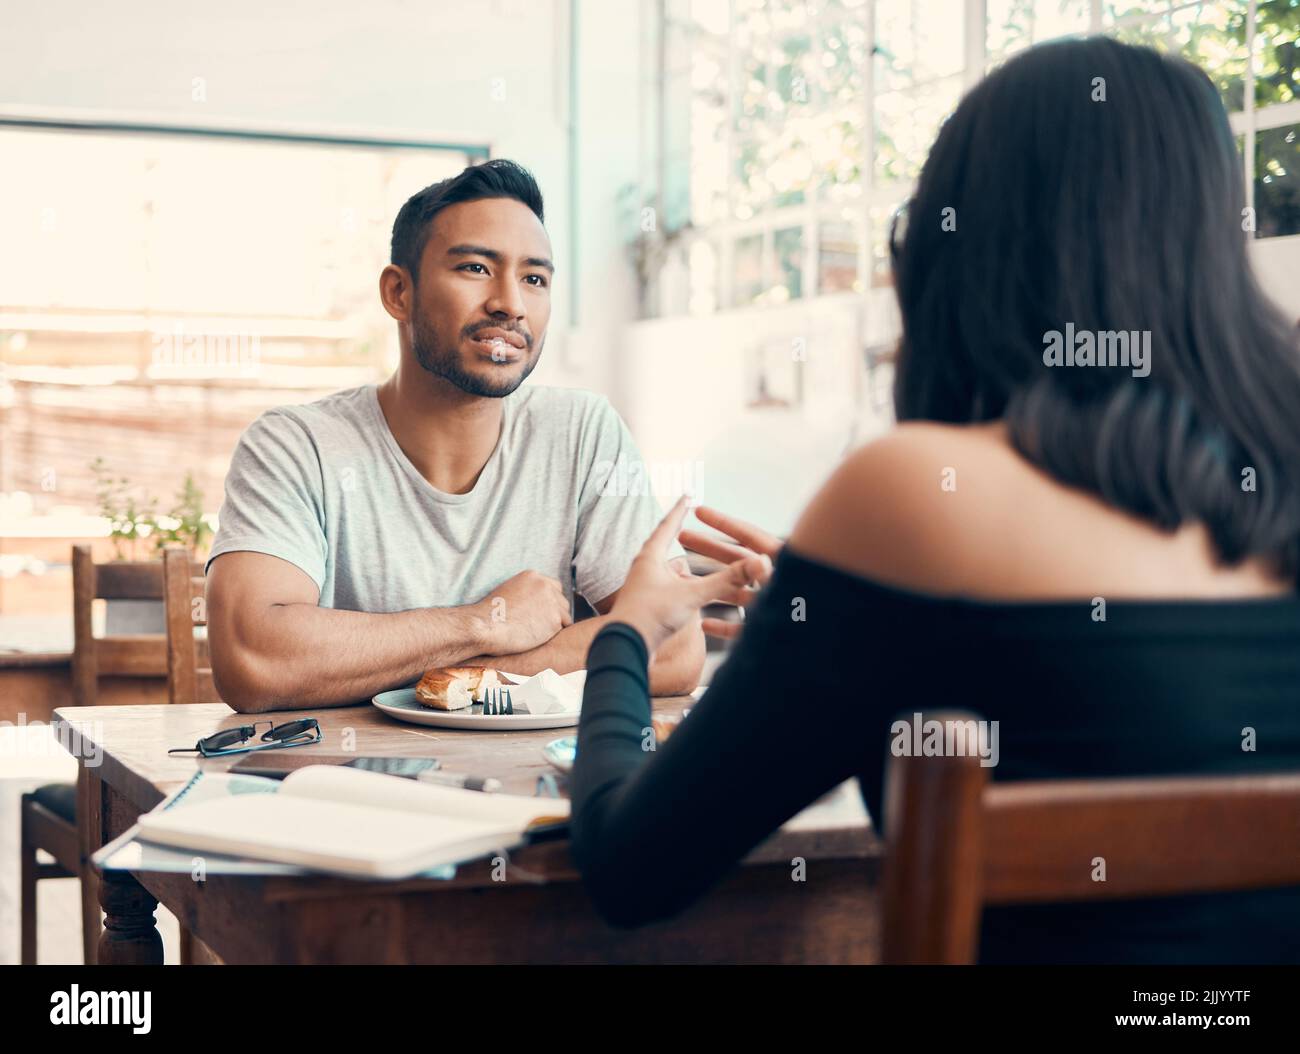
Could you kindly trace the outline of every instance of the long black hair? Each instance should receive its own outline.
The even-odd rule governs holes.
[[[1171,530],[1186,522],[1204,522],[1225,564],[1261,555],[1292,579],[1300,568],[1300,346],[1296,332],[1260,290],[1246,258],[1250,224],[1244,200],[1240,165],[1227,115],[1209,78],[1186,61],[1100,37],[1042,44],[1014,58],[973,87],[943,126],[920,176],[894,270],[903,326],[894,391],[897,418],[966,423],[1003,418],[1020,454],[1062,482],[1096,493],[1109,503]],[[1148,362],[1057,366],[1062,341],[1083,332],[1149,339]]]

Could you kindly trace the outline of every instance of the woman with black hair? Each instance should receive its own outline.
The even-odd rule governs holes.
[[[937,135],[895,246],[895,279],[903,325],[895,385],[896,431],[848,456],[804,511],[787,544],[704,509],[701,518],[733,536],[732,547],[684,531],[687,546],[734,562],[715,576],[683,580],[664,565],[663,551],[686,515],[680,501],[642,551],[590,651],[573,791],[573,852],[595,905],[610,922],[629,927],[672,915],[694,900],[782,822],[854,775],[877,823],[892,719],[937,705],[958,706],[1000,723],[998,779],[1261,772],[1300,768],[1300,351],[1295,332],[1261,293],[1248,266],[1242,185],[1230,126],[1210,80],[1187,62],[1099,37],[1039,45],[975,85]],[[987,910],[982,920],[981,962],[1300,962],[1300,889]],[[712,599],[751,604],[743,634],[691,715],[655,753],[641,749],[651,714],[645,669],[657,646]]]

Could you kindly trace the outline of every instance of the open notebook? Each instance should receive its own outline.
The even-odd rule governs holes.
[[[567,820],[569,801],[485,793],[423,783],[399,777],[330,765],[311,765],[290,773],[273,794],[251,793],[226,794],[183,805],[178,801],[140,817],[134,835],[139,841],[197,853],[209,852],[357,877],[390,879],[411,877],[445,865],[462,862],[528,842],[542,829]]]

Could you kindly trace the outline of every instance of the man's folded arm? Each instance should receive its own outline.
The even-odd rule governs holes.
[[[528,651],[509,655],[481,656],[473,660],[477,664],[490,665],[510,673],[532,675],[550,667],[561,674],[584,668],[591,642],[602,627],[611,620],[608,615],[617,596],[617,591],[594,605],[600,615],[566,627],[545,643]],[[696,688],[705,662],[706,647],[700,619],[696,618],[661,645],[652,658],[649,669],[651,694],[658,696],[685,695]]]
[[[481,603],[462,607],[418,609],[393,613],[366,613],[318,607],[319,591],[311,577],[292,563],[260,552],[226,552],[212,561],[207,578],[208,635],[215,685],[222,699],[239,712],[348,705],[419,678],[428,668],[457,664],[483,651],[489,638]]]

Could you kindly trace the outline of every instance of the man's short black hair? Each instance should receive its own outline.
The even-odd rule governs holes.
[[[431,222],[440,211],[456,203],[493,198],[511,198],[525,205],[544,223],[543,196],[532,174],[525,167],[506,159],[493,159],[466,168],[457,175],[433,184],[414,194],[400,209],[392,229],[390,260],[393,264],[404,267],[415,277],[423,250],[429,236]]]

